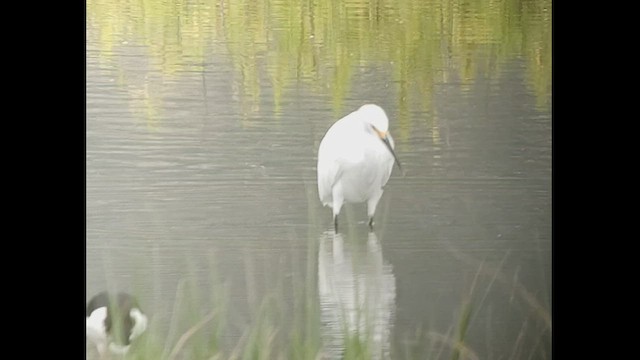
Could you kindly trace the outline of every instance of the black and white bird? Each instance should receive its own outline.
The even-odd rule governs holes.
[[[105,356],[107,348],[114,354],[124,355],[128,352],[131,342],[145,331],[147,326],[148,318],[142,311],[136,300],[132,295],[121,292],[113,295],[105,291],[94,296],[89,302],[86,309],[86,337],[95,344],[101,357]]]

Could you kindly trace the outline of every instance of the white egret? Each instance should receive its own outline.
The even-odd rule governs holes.
[[[147,317],[142,311],[134,297],[126,293],[117,293],[114,297],[106,292],[101,292],[93,297],[89,302],[86,309],[86,337],[95,344],[101,357],[104,357],[107,347],[112,353],[123,355],[127,353],[131,342],[145,331],[147,326]]]
[[[332,207],[335,232],[339,232],[337,218],[344,203],[358,203],[367,202],[367,212],[369,219],[369,227],[373,230],[373,217],[378,203],[383,193],[383,187],[387,182],[392,172],[394,160],[402,172],[400,163],[394,151],[394,142],[388,130],[389,123],[386,114],[382,108],[374,104],[365,104],[358,109],[335,122],[328,130],[321,141],[318,152],[317,175],[319,197],[324,206]]]

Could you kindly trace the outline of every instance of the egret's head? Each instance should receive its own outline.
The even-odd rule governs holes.
[[[385,112],[381,107],[374,104],[365,104],[359,108],[358,113],[362,118],[364,122],[369,124],[371,128],[382,141],[393,156],[400,171],[404,173],[397,157],[393,149],[393,145],[390,140],[391,136],[388,132],[389,123],[388,118]]]
[[[389,122],[387,116],[385,112],[382,108],[377,105],[373,104],[365,104],[359,108],[358,112],[362,119],[366,122],[370,124],[378,133],[382,137],[386,136],[387,130],[388,132]]]

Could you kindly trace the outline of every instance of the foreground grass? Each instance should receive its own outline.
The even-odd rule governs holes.
[[[253,268],[255,261],[248,254],[245,260],[245,271],[249,312],[248,319],[239,320],[230,296],[230,284],[221,280],[217,272],[215,254],[210,254],[207,271],[203,272],[190,262],[185,260],[188,275],[177,285],[175,300],[168,316],[168,326],[161,325],[152,313],[148,330],[133,345],[125,359],[142,360],[166,360],[189,359],[199,360],[334,359],[354,360],[393,359],[437,359],[458,360],[483,358],[522,359],[550,359],[551,333],[551,317],[549,309],[514,277],[507,276],[502,269],[508,257],[508,252],[499,264],[492,265],[452,248],[447,252],[469,269],[476,269],[455,310],[450,314],[451,324],[446,331],[438,331],[433,328],[418,328],[411,332],[396,335],[389,328],[386,341],[390,349],[383,349],[375,319],[371,320],[367,302],[358,302],[358,296],[367,296],[355,289],[353,294],[360,307],[355,310],[338,301],[329,320],[326,315],[327,304],[322,302],[322,281],[326,281],[326,275],[321,279],[320,268],[335,269],[335,263],[322,264],[321,254],[325,245],[316,235],[323,232],[313,223],[309,228],[305,263],[290,267],[303,270],[283,277],[283,271],[264,272],[264,278],[254,278],[260,272]],[[499,308],[501,312],[517,311],[523,319],[520,328],[513,338],[504,341],[499,356],[480,348],[479,340],[470,336],[472,328],[478,329],[482,311],[486,311],[490,298],[489,293],[496,291],[509,299],[509,309]],[[353,268],[376,267],[373,284],[380,279],[380,268],[384,262],[381,253],[376,253],[375,236],[359,234],[352,227],[344,238],[327,239],[341,244],[345,247],[374,249],[359,257],[353,255],[349,260]],[[309,218],[318,218],[314,206],[309,206]],[[90,348],[87,359],[97,359],[95,348]],[[265,284],[266,290],[258,295],[255,284]],[[355,278],[363,274],[351,272],[345,275]],[[334,277],[339,278],[345,274],[335,270]],[[328,326],[333,333],[331,339],[326,336]],[[385,326],[393,327],[392,318]],[[486,333],[491,334],[492,329],[488,326]],[[385,309],[392,313],[396,309]]]
[[[260,300],[256,300],[249,322],[231,342],[226,334],[232,328],[230,321],[233,306],[230,305],[228,284],[218,281],[214,270],[210,275],[215,285],[210,289],[202,289],[195,274],[181,281],[177,289],[168,332],[163,332],[153,321],[153,313],[148,331],[135,343],[125,359],[154,360],[192,359],[225,360],[297,359],[306,360],[329,359],[362,360],[392,358],[397,359],[446,359],[455,360],[480,358],[472,342],[468,341],[468,330],[477,315],[477,310],[485,304],[488,291],[500,284],[521,300],[528,315],[525,319],[508,355],[500,357],[507,359],[550,358],[550,354],[545,349],[551,345],[551,318],[549,312],[523,286],[511,280],[497,269],[492,269],[482,262],[477,263],[478,270],[465,296],[461,299],[459,309],[452,317],[452,325],[447,332],[438,332],[431,329],[417,329],[414,333],[405,335],[403,341],[393,341],[392,356],[380,350],[380,346],[369,331],[371,326],[362,330],[355,330],[346,323],[342,324],[341,344],[326,344],[322,333],[327,324],[322,322],[317,280],[313,275],[316,270],[315,254],[311,252],[306,274],[294,275],[290,280],[276,279],[273,286]],[[522,338],[534,336],[539,340],[533,345],[524,345]],[[90,350],[88,359],[95,358],[95,349]],[[254,278],[248,284],[256,283]],[[336,355],[336,347],[341,355]],[[531,323],[539,324],[532,328]],[[475,259],[464,259],[468,262]]]

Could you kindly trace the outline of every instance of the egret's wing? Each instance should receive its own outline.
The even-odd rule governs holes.
[[[349,141],[350,128],[354,125],[352,121],[348,121],[352,113],[342,118],[336,122],[329,128],[321,141],[318,152],[317,176],[319,196],[324,205],[330,205],[332,201],[332,190],[333,186],[340,177],[344,167],[349,161],[346,157],[350,155],[347,148]]]
[[[318,177],[318,186],[319,196],[324,205],[329,205],[332,201],[332,190],[333,186],[340,178],[342,171],[363,156],[360,152],[354,152],[352,145],[354,140],[352,135],[358,133],[358,126],[362,126],[361,122],[355,121],[356,111],[354,111],[334,123],[328,130],[321,141],[319,148],[317,169]]]
[[[325,142],[323,141],[320,146],[318,156],[317,172],[318,190],[319,197],[323,205],[331,205],[332,199],[332,190],[333,186],[340,176],[342,171],[340,159],[336,155],[329,147],[331,142]]]

